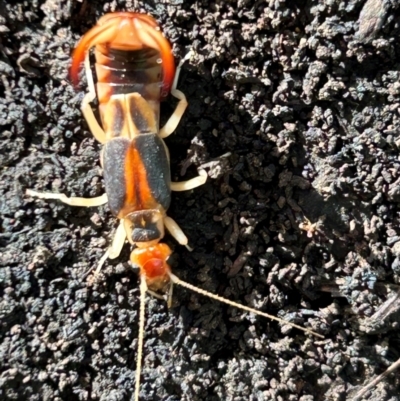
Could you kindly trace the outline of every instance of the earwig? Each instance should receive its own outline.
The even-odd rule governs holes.
[[[175,72],[174,60],[169,42],[161,33],[157,23],[151,16],[128,12],[106,14],[99,20],[97,25],[85,34],[73,53],[70,75],[73,83],[77,84],[81,65],[84,61],[89,89],[82,102],[82,112],[94,137],[103,145],[100,161],[103,168],[106,193],[96,198],[86,198],[68,197],[64,194],[42,193],[27,189],[26,194],[44,199],[56,199],[72,206],[92,207],[108,203],[110,210],[120,222],[111,245],[99,262],[96,273],[100,270],[107,258],[113,259],[118,257],[126,240],[134,247],[130,256],[131,263],[140,267],[140,302],[138,347],[135,390],[135,400],[139,400],[139,396],[145,313],[145,292],[155,295],[166,292],[170,306],[173,284],[178,284],[198,293],[237,308],[284,323],[319,337],[324,337],[317,333],[263,312],[236,303],[182,281],[172,273],[167,261],[172,252],[168,245],[160,243],[166,228],[179,244],[188,247],[188,239],[175,221],[166,214],[171,198],[171,191],[181,191],[193,189],[205,183],[208,175],[203,169],[198,176],[185,182],[171,182],[168,150],[163,140],[175,130],[187,106],[186,96],[176,88],[183,59]],[[163,128],[159,128],[160,99],[170,93],[179,100],[176,109]],[[94,83],[89,60],[89,50],[95,46],[95,68],[98,83]],[[90,104],[97,96],[101,125],[96,119]]]

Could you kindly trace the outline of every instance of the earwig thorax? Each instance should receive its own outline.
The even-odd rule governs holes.
[[[124,219],[124,225],[128,240],[132,244],[136,244],[138,247],[146,246],[158,243],[158,241],[164,237],[164,225],[163,221],[164,217],[159,210],[141,210],[128,214]]]

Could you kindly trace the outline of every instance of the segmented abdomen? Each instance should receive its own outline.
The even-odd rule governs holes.
[[[100,106],[100,114],[102,114],[102,106],[108,103],[111,96],[121,94],[138,93],[148,102],[154,113],[154,117],[158,123],[159,117],[159,105],[162,87],[162,65],[159,51],[149,48],[130,51],[113,49],[105,45],[97,45],[95,53],[96,61],[95,67],[97,78],[97,93]]]

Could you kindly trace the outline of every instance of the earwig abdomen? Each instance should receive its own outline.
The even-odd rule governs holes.
[[[154,49],[126,50],[117,50],[104,45],[97,45],[95,54],[96,60],[95,66],[97,78],[97,93],[100,104],[100,113],[102,114],[102,106],[108,103],[110,96],[133,93],[138,93],[148,102],[154,112],[154,116],[157,122],[159,118],[159,105],[162,87],[162,66],[160,56],[160,52]]]

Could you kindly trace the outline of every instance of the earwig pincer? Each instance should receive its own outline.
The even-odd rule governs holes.
[[[175,221],[166,214],[171,201],[171,191],[181,191],[193,189],[205,183],[208,174],[201,169],[198,176],[185,182],[171,182],[168,150],[163,140],[175,130],[187,106],[186,96],[176,88],[183,60],[175,71],[174,60],[169,42],[160,31],[157,23],[151,16],[128,12],[107,14],[99,20],[97,25],[85,34],[73,53],[70,75],[73,83],[77,84],[81,66],[84,61],[89,90],[82,102],[82,112],[94,137],[103,145],[100,160],[103,169],[106,193],[96,198],[86,198],[68,197],[64,194],[44,193],[28,190],[26,194],[44,199],[56,199],[72,206],[99,206],[107,203],[114,216],[120,220],[112,244],[100,261],[96,273],[106,260],[118,257],[126,239],[134,246],[130,258],[132,264],[139,266],[141,281],[140,288],[141,298],[135,394],[135,400],[139,400],[139,389],[143,343],[144,303],[146,290],[155,295],[167,292],[170,300],[174,283],[235,307],[290,325],[311,334],[322,337],[312,331],[257,310],[241,305],[205,291],[181,280],[172,273],[167,261],[171,251],[167,244],[160,243],[166,228],[179,244],[188,246],[188,239]],[[159,128],[160,102],[169,92],[179,100],[176,109],[163,128]],[[94,46],[96,85],[93,78],[89,58],[89,50]],[[101,123],[97,121],[90,104],[97,96]]]

